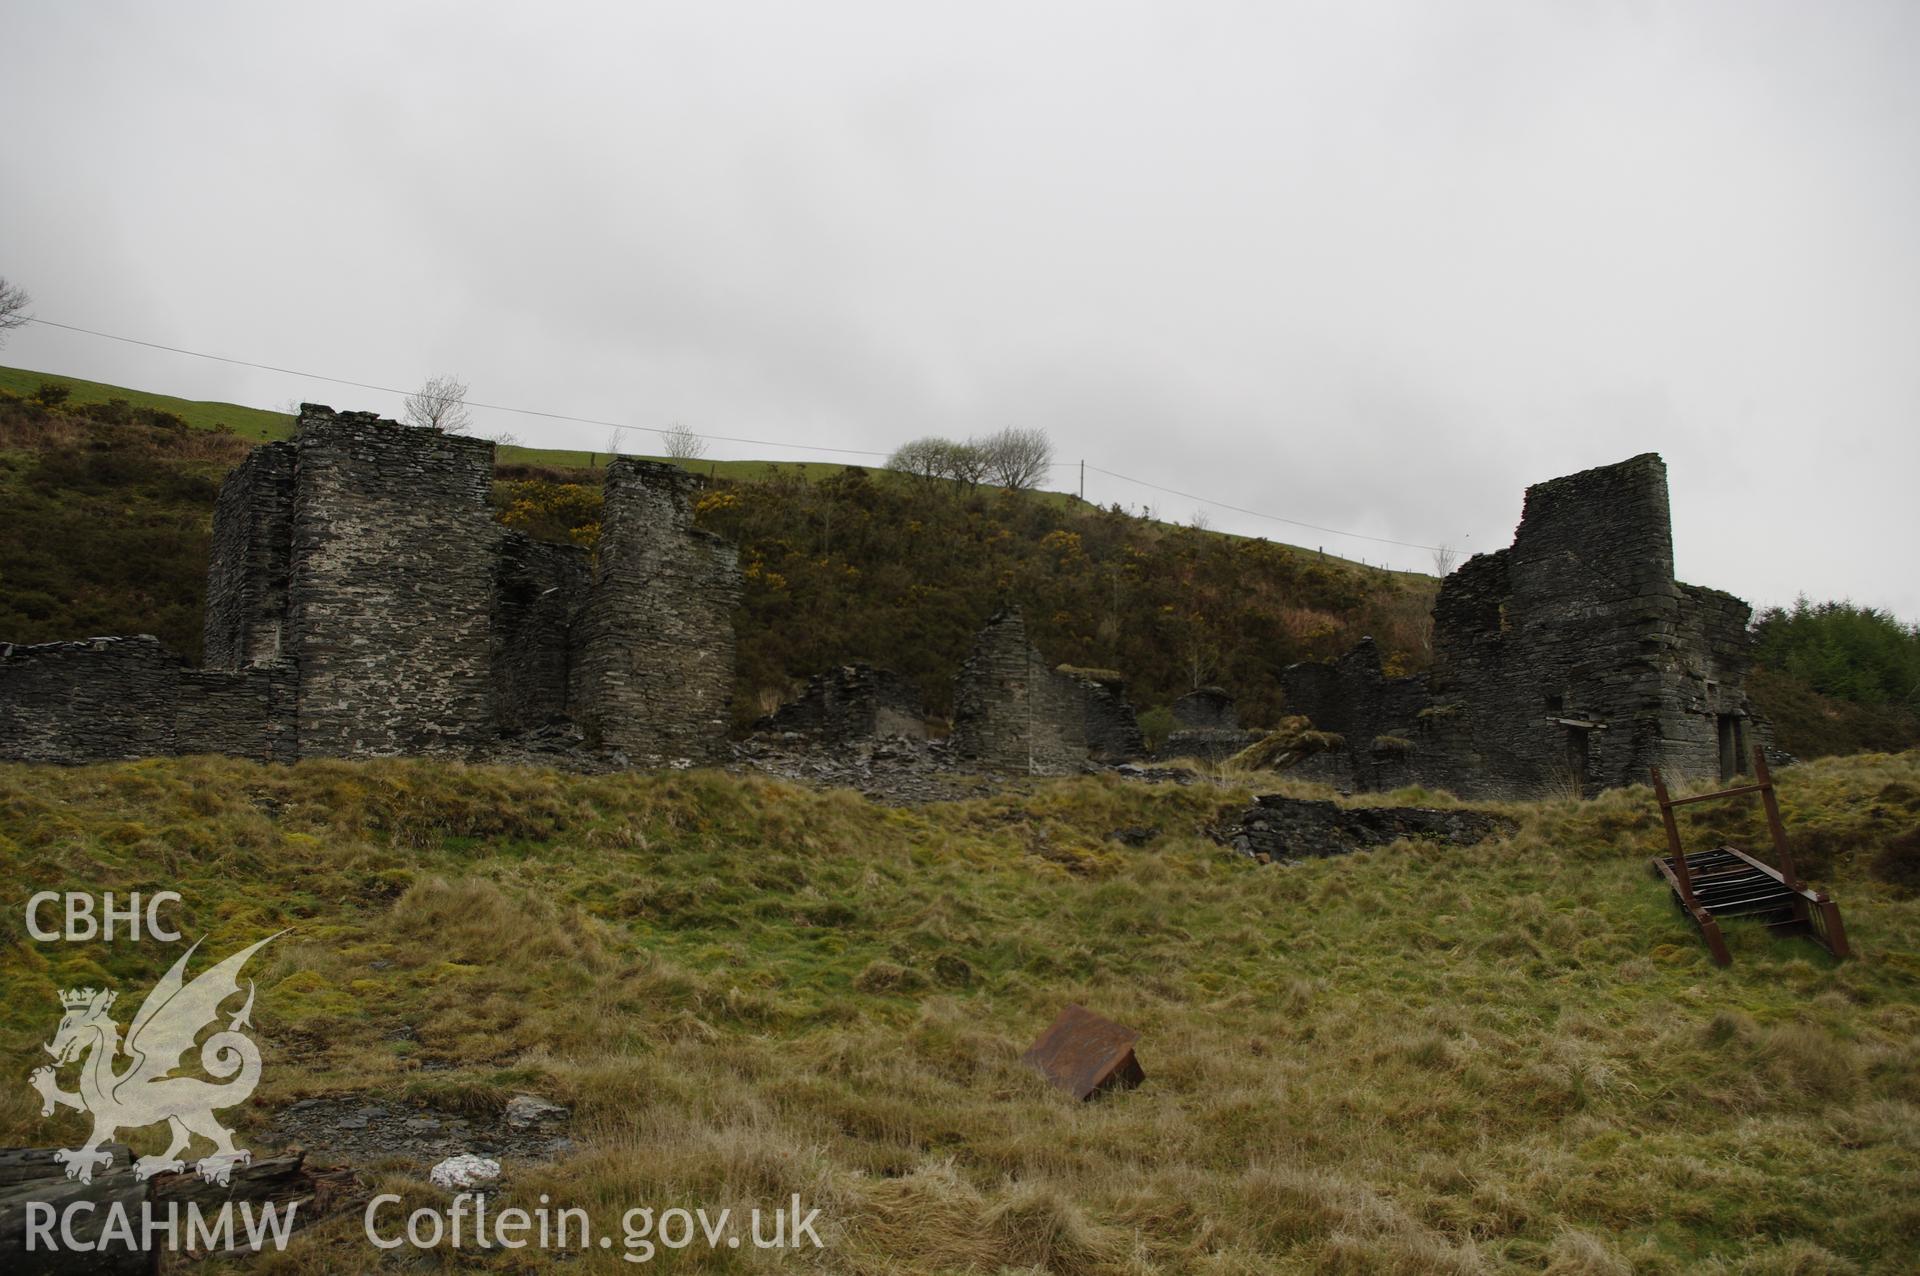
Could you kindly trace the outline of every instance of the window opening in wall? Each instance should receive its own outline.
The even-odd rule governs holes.
[[[1729,781],[1748,772],[1746,734],[1744,720],[1737,714],[1720,714],[1716,716],[1720,772],[1721,782]]]

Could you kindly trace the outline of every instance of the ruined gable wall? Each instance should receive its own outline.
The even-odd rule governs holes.
[[[1496,684],[1474,687],[1468,699],[1476,738],[1517,759],[1515,781],[1550,787],[1562,783],[1580,753],[1580,740],[1548,718],[1592,719],[1608,725],[1585,733],[1585,759],[1578,779],[1584,791],[1640,781],[1659,754],[1663,712],[1655,674],[1665,646],[1674,641],[1681,597],[1675,584],[1666,468],[1658,455],[1648,454],[1531,486],[1510,555],[1503,678]]]
[[[204,665],[210,669],[235,669],[281,659],[288,602],[295,448],[289,441],[258,446],[222,481],[214,512],[204,627]]]
[[[593,743],[624,752],[638,765],[711,760],[722,753],[729,723],[735,641],[731,619],[742,589],[736,548],[692,524],[692,492],[698,480],[676,466],[619,457],[608,466],[596,575],[576,629],[569,698],[572,714]]]
[[[298,666],[297,732],[302,756],[394,755],[468,750],[496,734],[490,678],[490,612],[495,580],[495,551],[503,532],[488,512],[493,443],[385,422],[370,413],[336,413],[304,404],[296,444],[296,482],[292,513],[289,651]]]
[[[1141,756],[1145,749],[1136,717],[1118,678],[1085,670],[1063,670],[1050,667],[1028,640],[1023,619],[1016,608],[996,614],[976,638],[972,653],[956,677],[953,746],[957,755],[993,769],[1040,775],[1076,774],[1089,759],[1114,762]]]
[[[957,755],[992,769],[1031,774],[1070,774],[1078,771],[1089,757],[1084,735],[1084,713],[1078,697],[1062,677],[1054,673],[1027,638],[1024,622],[1018,610],[1008,610],[993,617],[976,638],[973,650],[957,676],[952,744]]]

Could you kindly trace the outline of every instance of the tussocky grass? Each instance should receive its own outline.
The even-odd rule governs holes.
[[[43,1119],[23,1078],[55,1024],[61,987],[109,983],[122,990],[121,1022],[183,945],[34,943],[20,911],[31,890],[180,891],[179,927],[210,960],[274,929],[296,928],[254,960],[264,1077],[251,1104],[223,1115],[256,1136],[281,1104],[343,1090],[451,1112],[488,1111],[527,1090],[573,1105],[578,1149],[556,1164],[508,1166],[514,1204],[546,1195],[612,1220],[628,1205],[750,1208],[798,1195],[821,1210],[830,1248],[816,1256],[693,1249],[653,1260],[668,1271],[753,1271],[791,1264],[838,1272],[1833,1272],[1910,1270],[1920,1239],[1920,906],[1866,872],[1876,853],[1920,824],[1920,754],[1832,759],[1781,773],[1782,801],[1808,873],[1838,896],[1859,957],[1849,961],[1733,923],[1734,966],[1719,970],[1644,866],[1662,836],[1646,789],[1506,806],[1519,832],[1472,849],[1406,845],[1288,868],[1256,866],[1217,847],[1205,832],[1251,797],[1233,778],[1185,788],[1090,777],[913,810],[721,771],[595,777],[429,761],[305,762],[288,768],[195,757],[70,769],[0,766],[0,866],[15,895],[0,973],[0,1045],[22,1076],[0,1099],[5,1142],[73,1145],[82,1117]],[[1075,1105],[1020,1067],[1017,1055],[1069,1000],[1137,1027],[1145,1085]],[[254,1269],[323,1273],[371,1262],[356,1214],[315,1227]],[[1759,836],[1752,809],[1689,807],[1689,845]],[[625,1270],[617,1252],[515,1257],[522,1269]],[[374,1181],[426,1202],[418,1183],[388,1164],[363,1167]],[[1137,850],[1107,837],[1121,827],[1158,830]]]

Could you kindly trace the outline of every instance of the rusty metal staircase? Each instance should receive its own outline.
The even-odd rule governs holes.
[[[1754,747],[1755,784],[1673,800],[1657,767],[1650,772],[1671,853],[1651,860],[1649,865],[1667,880],[1677,907],[1696,923],[1717,965],[1730,965],[1732,960],[1717,919],[1723,916],[1754,916],[1778,934],[1803,935],[1843,959],[1850,951],[1838,908],[1824,893],[1809,888],[1799,879],[1792,860],[1763,749]],[[1761,796],[1779,868],[1772,867],[1741,848],[1726,846],[1689,855],[1683,850],[1673,812],[1679,806],[1756,794]]]

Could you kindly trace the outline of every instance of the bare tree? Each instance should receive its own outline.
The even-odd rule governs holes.
[[[1444,579],[1450,574],[1458,560],[1458,551],[1450,545],[1444,543],[1433,550],[1433,562],[1436,577]]]
[[[1045,477],[1053,458],[1052,446],[1045,432],[1037,429],[1020,429],[1008,427],[976,443],[986,462],[985,478],[1009,490],[1023,490],[1033,488]]]
[[[708,442],[682,423],[676,422],[671,428],[660,432],[667,456],[677,461],[697,460],[705,456]]]
[[[972,441],[959,442],[936,436],[928,436],[903,445],[887,460],[889,469],[920,481],[930,487],[943,480],[955,484],[956,492],[971,491],[977,487],[989,474],[989,461],[984,447]]]
[[[4,334],[25,324],[30,318],[24,313],[27,305],[31,304],[31,297],[24,289],[0,276],[0,345],[4,345]]]
[[[472,418],[464,400],[469,388],[466,383],[451,375],[439,375],[427,379],[417,391],[405,398],[404,417],[409,424],[453,434],[465,434],[472,427]]]
[[[887,469],[929,485],[944,476],[945,451],[953,445],[947,440],[929,437],[911,441],[897,448],[887,461]]]
[[[944,462],[945,476],[955,481],[963,490],[971,491],[989,476],[991,463],[986,451],[980,444],[970,440],[963,443],[948,443],[944,450]]]

